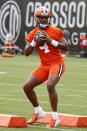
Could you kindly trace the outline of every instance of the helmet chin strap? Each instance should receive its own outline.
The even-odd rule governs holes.
[[[40,23],[39,25],[40,27],[45,29],[49,24],[42,24]]]

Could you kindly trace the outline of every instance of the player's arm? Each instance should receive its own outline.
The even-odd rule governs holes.
[[[35,45],[34,39],[32,42],[27,42],[27,43],[24,49],[24,53],[27,57],[28,56],[33,52]]]
[[[58,42],[58,46],[57,47],[62,50],[67,51],[69,50],[69,47],[67,42],[63,36]]]
[[[34,36],[34,40],[33,38],[32,42],[30,42],[28,41],[25,47],[24,52],[25,55],[28,56],[33,52],[34,48],[36,45],[38,36],[40,32],[38,31]]]
[[[52,39],[44,32],[46,38],[46,42],[47,41],[53,45],[53,46],[65,51],[68,51],[69,49],[68,44],[64,37],[63,37],[58,41]]]

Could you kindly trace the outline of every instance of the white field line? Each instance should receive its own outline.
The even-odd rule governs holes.
[[[83,108],[87,108],[87,106],[76,105],[70,104],[60,104],[58,105],[65,106],[71,106]]]
[[[87,88],[87,84],[83,84],[79,83],[78,86],[86,86]]]
[[[20,99],[10,98],[0,97],[1,100],[6,100],[13,101],[17,101],[28,102],[28,103],[30,102],[26,99],[27,100]],[[70,104],[58,104],[61,106],[73,106],[71,107],[75,106],[74,107],[87,108],[87,106],[76,105]],[[42,104],[46,104],[49,105],[50,103],[46,101],[38,101]]]
[[[65,96],[70,96],[73,97],[71,96],[78,97],[85,97],[81,95],[76,94],[74,95],[67,94],[69,95],[62,95]],[[39,94],[37,94],[37,96],[46,97],[48,97],[48,95],[44,94],[43,95]],[[0,96],[15,96],[13,95],[6,95],[0,94]],[[13,86],[13,84],[8,84],[11,85]],[[2,83],[2,85],[3,85],[3,84]]]
[[[87,91],[87,90],[84,90],[80,89],[82,90],[73,89],[75,90],[71,89],[66,89],[68,88],[65,89],[60,87],[60,88],[57,89],[62,90],[63,90],[76,92],[82,92],[86,93]],[[45,87],[39,87],[42,88],[47,88]],[[62,86],[62,85],[61,84],[61,86]]]
[[[8,95],[0,94],[0,96],[15,96],[13,95]]]
[[[37,94],[37,96],[46,97],[48,97],[48,95],[44,94],[43,95],[39,94]]]
[[[63,89],[59,88],[61,90],[65,90],[77,92],[87,92],[87,90],[79,90],[67,89],[61,88]],[[13,86],[21,86],[22,88],[23,84],[11,84],[13,83],[9,84],[5,83],[0,83],[0,85],[4,85]],[[68,96],[81,97],[85,97],[81,95],[76,94],[74,95],[67,94],[69,95],[62,95],[64,96]],[[42,95],[38,94],[38,96],[43,96],[44,97],[49,95]],[[65,84],[58,84],[62,86]],[[47,88],[45,87],[40,87],[43,88]],[[5,96],[4,94],[3,96]],[[12,95],[11,94],[11,96],[12,96]]]
[[[58,104],[61,106],[65,106],[74,107],[87,108],[87,106],[76,105],[70,104]],[[43,101],[45,102],[41,101],[39,102],[42,104],[47,104],[48,105],[50,103]]]
[[[87,91],[87,90],[83,90],[81,89],[82,90],[73,89],[75,90],[71,89],[67,89],[61,88],[63,89],[59,88],[61,90],[71,91],[76,92],[82,92],[86,93]]]
[[[12,83],[11,84],[5,83],[0,83],[0,85],[4,85],[13,86],[21,86],[21,88],[24,84],[25,83],[20,84],[16,84]],[[87,92],[87,90],[81,90],[83,89],[79,90],[73,89],[75,90],[71,89],[58,88],[58,89],[63,90],[67,90],[77,92],[75,91],[80,92]],[[57,84],[60,86],[64,86],[64,84]],[[45,87],[39,87],[42,88],[47,88]],[[81,87],[82,85],[82,84],[80,85]],[[85,84],[85,85],[86,85],[87,84]],[[84,85],[84,84],[83,84],[83,85]]]
[[[67,95],[62,95],[64,96],[68,96],[73,97],[71,96],[78,97],[85,97],[81,95],[76,95],[78,94],[74,95],[69,94]]]
[[[86,84],[82,83],[84,84],[81,83],[77,83],[79,84],[76,84],[76,86],[83,86],[81,87],[86,86],[87,88],[87,82]],[[59,86],[64,87],[64,84],[56,84]],[[75,82],[75,81],[74,80],[74,82]]]
[[[31,65],[29,66],[36,66],[41,64],[37,62],[28,63],[24,63],[26,64],[15,62],[14,65],[27,66]],[[6,61],[3,63],[2,63],[0,59],[0,64],[4,64],[10,65],[10,63],[8,64],[8,61]]]
[[[28,102],[28,100],[19,99],[13,98],[9,98],[1,97],[0,99],[3,100],[16,101],[21,101]]]
[[[25,84],[23,83],[19,84],[9,83],[11,84],[5,83],[0,83],[0,85],[4,85],[13,86],[23,86]],[[87,92],[87,90],[77,90],[73,89],[75,90],[71,89],[58,88],[58,89],[63,90],[78,91],[79,92]],[[87,84],[77,84],[80,86],[86,86]],[[64,84],[58,84],[56,85],[63,86],[64,86]],[[47,88],[45,87],[41,86],[43,87],[39,87],[42,88]]]
[[[44,126],[33,125],[29,125],[27,126],[34,128],[32,127],[37,128],[42,128],[51,130],[64,131],[77,131],[75,130],[66,129],[60,128],[48,128]]]
[[[66,96],[73,97],[71,96],[76,97],[84,97],[84,96],[76,94],[75,95],[71,94],[73,95],[69,94],[67,95],[63,95],[61,96]],[[48,97],[48,95],[44,94],[45,95],[37,94],[37,96],[46,97]]]
[[[4,83],[0,83],[0,85],[4,85],[13,86],[24,86],[21,84],[14,84],[10,83],[12,84]]]
[[[0,74],[6,74],[8,72],[0,72]]]

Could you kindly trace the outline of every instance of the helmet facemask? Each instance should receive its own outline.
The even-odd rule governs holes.
[[[50,23],[50,17],[45,16],[47,17],[43,17],[46,19],[44,23],[44,19],[42,22],[43,16],[42,19],[40,15],[39,17],[36,17],[37,24],[42,28],[46,28]]]

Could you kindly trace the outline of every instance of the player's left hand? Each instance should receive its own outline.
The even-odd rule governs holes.
[[[50,35],[49,37],[47,33],[43,31],[45,37],[47,42],[51,43],[52,42],[52,38],[51,40]]]

